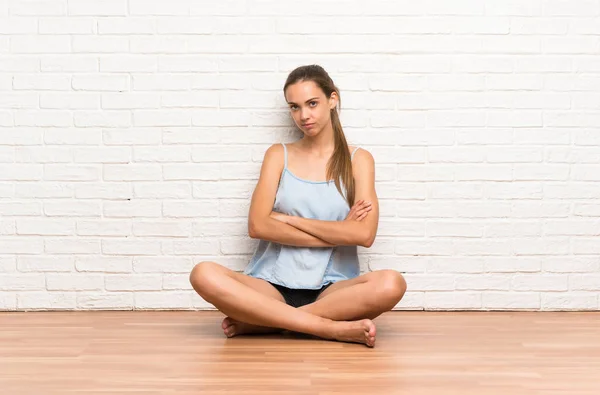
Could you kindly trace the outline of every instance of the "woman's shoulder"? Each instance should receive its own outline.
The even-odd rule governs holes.
[[[373,158],[370,152],[365,148],[359,145],[355,145],[357,146],[349,146],[349,150],[354,159],[355,158],[371,159]]]
[[[370,152],[366,149],[362,147],[359,147],[351,158],[353,166],[353,172],[359,169],[365,169],[369,170],[375,167],[375,163],[374,158]]]
[[[273,143],[267,148],[266,152],[268,153],[272,153],[283,152],[284,148],[282,143]],[[285,144],[288,145],[289,147],[289,144]]]
[[[267,148],[264,154],[263,162],[268,161],[268,162],[283,166],[284,162],[284,146],[280,143],[274,143]]]

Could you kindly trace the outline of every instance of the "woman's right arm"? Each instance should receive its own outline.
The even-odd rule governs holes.
[[[285,223],[272,218],[270,215],[272,211],[279,182],[284,165],[284,157],[283,146],[280,144],[274,144],[265,153],[258,182],[252,197],[248,220],[248,230],[250,238],[265,240],[287,245],[306,247],[333,247],[334,245]]]

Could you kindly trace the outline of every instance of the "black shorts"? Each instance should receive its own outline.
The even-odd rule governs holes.
[[[324,286],[319,289],[294,289],[279,285],[278,284],[270,283],[272,285],[279,291],[284,298],[287,304],[295,307],[299,307],[308,304],[313,303],[323,291],[334,283],[330,283]]]

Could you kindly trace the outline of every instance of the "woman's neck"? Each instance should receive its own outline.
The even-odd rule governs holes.
[[[329,127],[321,131],[318,135],[314,136],[309,136],[305,135],[301,140],[300,145],[302,149],[306,151],[315,156],[321,157],[330,156],[333,152],[335,148],[335,143],[333,129],[330,124]]]

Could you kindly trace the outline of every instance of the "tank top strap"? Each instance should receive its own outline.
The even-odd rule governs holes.
[[[287,169],[287,158],[288,160],[287,148],[285,144],[284,143],[280,143],[283,145],[284,151],[284,169]]]
[[[351,156],[351,160],[352,160],[354,155],[356,152],[360,147],[356,147],[354,151],[352,152]]]

